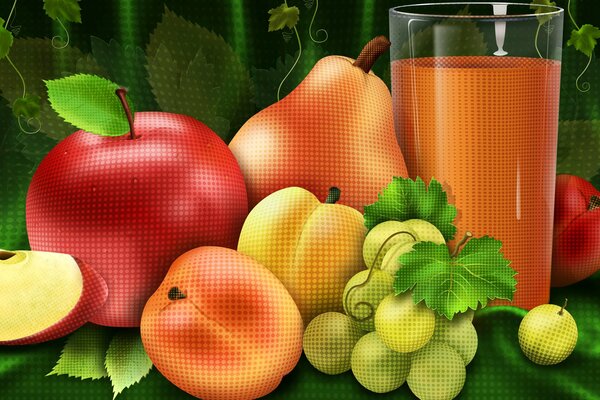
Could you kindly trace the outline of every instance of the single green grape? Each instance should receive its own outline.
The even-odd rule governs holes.
[[[436,244],[446,244],[445,239],[442,234],[437,228],[436,226],[427,221],[419,219],[410,219],[402,222],[406,225],[413,231],[416,233],[417,237],[416,236],[417,241],[426,242],[432,242]]]
[[[376,393],[386,393],[394,390],[403,385],[410,371],[411,359],[410,355],[396,352],[388,348],[379,337],[376,332],[371,332],[362,337],[357,343],[352,353],[351,362],[352,372],[360,384],[367,389]]]
[[[413,250],[413,246],[418,242],[402,242],[396,244],[389,249],[385,255],[381,264],[381,269],[395,278],[397,271],[402,267],[398,260],[400,256]]]
[[[340,374],[349,370],[352,351],[358,340],[362,337],[364,333],[347,315],[337,312],[328,312],[319,315],[312,320],[305,329],[303,340],[303,346],[304,352],[308,360],[317,370],[330,375]]]
[[[463,387],[466,379],[466,369],[462,357],[451,347],[445,343],[433,340],[428,344],[412,355],[411,369],[407,378],[407,382],[411,391],[421,400],[450,400],[455,398],[459,394]]]
[[[355,275],[348,281],[343,294],[343,304],[346,314],[349,315],[360,328],[366,331],[373,331],[375,328],[374,322],[375,312],[382,299],[386,296],[394,292],[393,286],[394,278],[390,275],[378,269],[361,271]],[[370,279],[367,281],[370,272],[371,274]]]
[[[450,321],[444,316],[436,315],[436,326],[432,340],[443,342],[449,345],[460,354],[463,360],[465,365],[469,365],[476,353],[478,345],[478,338],[477,333],[472,323],[467,316],[461,317],[457,315]]]
[[[397,296],[393,293],[385,297],[380,303],[375,315],[375,328],[384,343],[393,350],[404,353],[414,352],[427,344],[433,335],[435,326],[435,313],[424,305],[424,303],[414,304],[411,291]]]
[[[416,236],[415,232],[402,222],[392,220],[383,222],[377,225],[372,229],[368,233],[363,244],[363,258],[368,268],[374,267],[379,268],[386,252],[394,245],[398,243],[413,242]],[[377,260],[374,259],[381,248],[381,253]],[[390,238],[383,248],[381,247],[388,238]],[[408,232],[401,234],[397,232]]]

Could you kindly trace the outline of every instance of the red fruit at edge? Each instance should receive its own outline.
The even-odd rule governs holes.
[[[158,112],[140,112],[135,114],[136,140],[129,136],[103,137],[79,130],[62,141],[45,157],[33,177],[27,197],[26,212],[27,226],[31,248],[36,250],[60,252],[74,255],[93,267],[105,280],[110,290],[105,306],[90,320],[96,324],[123,327],[139,326],[142,310],[147,300],[159,286],[173,261],[184,252],[202,245],[211,245],[235,248],[247,210],[247,196],[243,178],[237,162],[225,143],[205,125],[188,116]]]
[[[552,277],[552,287],[566,286],[580,281],[588,277],[600,269],[600,207],[600,193],[593,185],[582,178],[576,176],[563,174],[557,177],[553,250]]]

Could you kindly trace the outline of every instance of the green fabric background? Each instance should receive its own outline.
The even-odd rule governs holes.
[[[496,308],[479,312],[475,320],[480,342],[478,353],[468,368],[467,382],[459,399],[600,399],[600,275],[571,287],[552,291],[552,302],[559,304],[569,297],[569,310],[577,321],[580,332],[578,345],[573,355],[562,364],[551,367],[536,366],[524,358],[518,347],[517,332],[523,313],[513,308]],[[271,68],[279,57],[297,52],[294,41],[286,43],[279,33],[267,33],[267,10],[281,4],[276,0],[180,1],[144,0],[83,0],[81,4],[83,24],[70,26],[72,44],[85,52],[90,51],[90,36],[145,47],[150,33],[160,19],[165,5],[178,14],[223,36],[249,67]],[[25,347],[0,347],[0,399],[110,399],[112,394],[109,380],[83,381],[63,376],[45,377],[58,358],[65,338],[48,343]],[[27,247],[24,221],[22,187],[27,185],[31,170],[55,142],[44,137],[37,139],[26,154],[11,151],[18,130],[4,101],[0,111],[0,193],[0,226],[0,248],[9,243]],[[588,60],[574,55],[565,61],[576,66],[563,73],[563,101],[561,105],[561,136],[563,150],[559,155],[559,172],[575,172],[580,162],[591,163],[587,178],[600,168],[600,148],[585,145],[599,140],[600,92],[597,86],[585,95],[572,90],[575,71]],[[313,30],[326,28],[330,38],[319,46],[328,53],[355,56],[366,41],[377,34],[388,34],[387,10],[390,6],[409,3],[405,1],[367,1],[345,2],[322,0]],[[376,395],[363,389],[349,373],[332,377],[316,372],[303,357],[298,366],[268,398],[279,399],[326,399],[414,398],[406,386],[388,395]],[[57,33],[57,27],[43,12],[41,1],[20,0],[14,25],[21,25],[19,37],[50,37]],[[189,398],[154,370],[147,377],[118,397],[122,399],[181,399]],[[600,24],[600,8],[594,0],[577,0],[571,5],[578,23]],[[301,20],[298,27],[305,44],[309,41],[307,34],[310,13],[299,0],[288,2],[301,8]],[[374,70],[385,77],[388,61],[383,58]],[[13,1],[1,1],[0,16],[6,17]],[[565,37],[572,30],[565,16]],[[578,118],[574,124],[566,121]]]

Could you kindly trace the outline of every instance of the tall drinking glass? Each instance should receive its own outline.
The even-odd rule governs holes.
[[[432,178],[440,181],[458,210],[456,242],[468,230],[476,236],[490,235],[503,242],[503,253],[517,272],[517,288],[512,305],[529,308],[548,302],[550,286],[561,51],[562,43],[563,10],[557,7],[508,3],[439,3],[395,7],[390,10],[391,68],[396,133],[412,179],[418,176],[427,182]]]

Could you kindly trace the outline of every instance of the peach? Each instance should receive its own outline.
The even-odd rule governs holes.
[[[303,326],[299,310],[283,285],[269,270],[249,257],[227,248],[208,246],[189,251],[175,260],[161,285],[148,301],[142,314],[141,333],[144,346],[155,366],[168,380],[189,394],[207,400],[241,400],[262,397],[275,389],[283,377],[295,367],[301,355]]]

